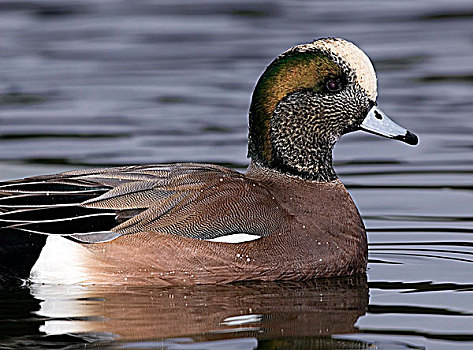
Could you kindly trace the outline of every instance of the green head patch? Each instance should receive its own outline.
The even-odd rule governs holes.
[[[285,97],[294,92],[304,90],[310,90],[317,92],[323,90],[326,80],[342,76],[341,68],[332,59],[322,52],[316,51],[292,51],[290,50],[278,58],[270,64],[260,78],[255,88],[253,95],[250,109],[249,132],[250,143],[249,148],[249,156],[269,166],[272,161],[272,149],[270,137],[270,121],[277,104]]]

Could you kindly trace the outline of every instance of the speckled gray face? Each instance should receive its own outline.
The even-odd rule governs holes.
[[[318,91],[304,90],[295,92],[285,97],[277,106],[271,119],[271,141],[273,148],[273,159],[280,170],[313,179],[330,181],[336,178],[332,165],[332,149],[337,140],[344,134],[358,129],[372,104],[357,84],[347,84],[342,91],[335,93],[328,91]]]

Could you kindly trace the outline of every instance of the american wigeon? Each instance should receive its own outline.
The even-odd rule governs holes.
[[[356,206],[332,167],[332,150],[336,141],[347,132],[363,130],[416,145],[417,137],[390,120],[376,105],[377,87],[375,71],[368,57],[352,43],[339,38],[326,38],[291,48],[275,59],[261,76],[254,90],[249,113],[249,155],[251,162],[246,175],[218,165],[186,163],[133,166],[75,171],[0,183],[0,274],[42,283],[125,284],[186,284],[219,283],[247,280],[296,280],[357,274],[365,271],[367,263],[367,241],[364,226]]]

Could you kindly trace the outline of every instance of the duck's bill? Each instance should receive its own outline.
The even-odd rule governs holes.
[[[366,117],[362,123],[360,129],[377,135],[402,141],[410,145],[418,145],[418,137],[414,134],[397,124],[387,117],[385,113],[381,109],[376,106],[373,106],[368,113]]]

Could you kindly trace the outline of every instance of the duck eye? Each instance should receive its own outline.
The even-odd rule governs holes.
[[[342,90],[343,86],[342,82],[338,79],[331,79],[326,82],[326,89],[331,92],[337,92]]]

